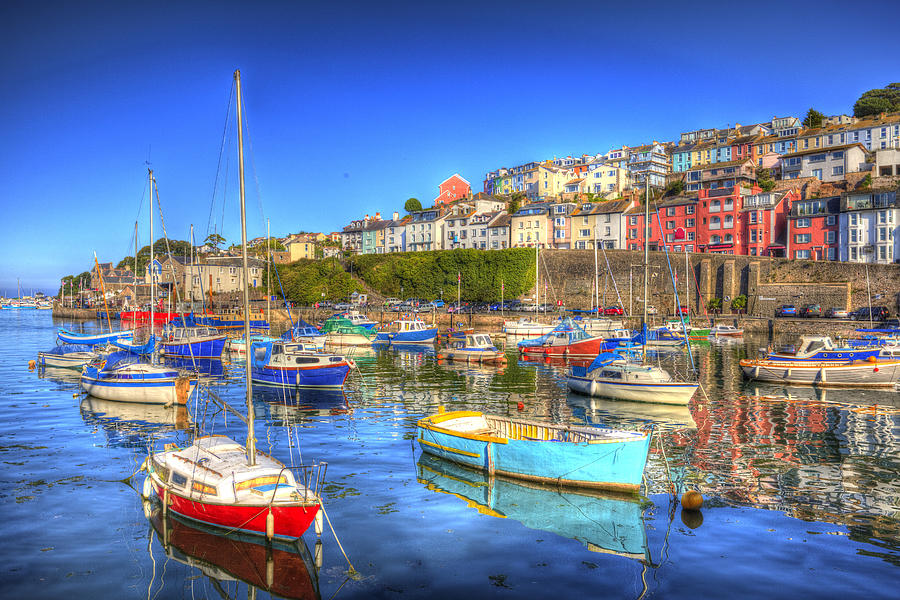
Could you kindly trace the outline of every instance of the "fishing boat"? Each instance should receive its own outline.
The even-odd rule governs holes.
[[[609,346],[603,337],[590,335],[570,318],[566,317],[550,332],[540,337],[518,341],[517,346],[522,355],[530,356],[561,357],[574,358],[592,358]]]
[[[847,346],[837,347],[829,336],[817,335],[801,335],[799,347],[788,346],[774,351],[766,351],[764,361],[775,362],[779,361],[796,362],[800,361],[821,362],[837,361],[842,362],[867,359],[871,357],[877,357],[880,352],[880,347],[871,345],[854,347]]]
[[[375,340],[377,332],[374,328],[370,329],[354,325],[347,319],[337,316],[333,316],[326,319],[321,331],[326,335],[325,340],[326,344],[346,346],[370,346]]]
[[[247,425],[246,447],[225,436],[217,435],[198,437],[189,446],[182,448],[168,443],[162,451],[152,452],[142,465],[149,473],[142,486],[145,499],[154,492],[169,511],[198,522],[266,537],[269,541],[277,538],[298,539],[314,521],[318,535],[322,532],[321,501],[318,493],[325,470],[319,465],[301,468],[299,481],[293,469],[272,457],[256,450],[252,370],[245,370],[247,411],[245,416],[228,406]],[[240,72],[235,70],[234,79],[236,89],[241,236],[243,272],[244,337],[250,339],[248,258],[245,209]]]
[[[228,583],[243,582],[249,586],[247,596],[254,599],[260,590],[274,597],[295,600],[316,600],[320,597],[316,562],[303,540],[262,544],[253,537],[191,522],[165,510],[157,503],[145,501],[144,511],[165,551],[166,557],[196,569],[211,580],[217,590],[229,589]],[[317,556],[320,556],[320,542],[317,546]],[[230,589],[235,595],[238,590]]]
[[[124,341],[131,340],[134,334],[134,330],[125,330],[91,334],[71,332],[64,328],[59,328],[57,336],[61,342],[68,344],[73,344],[88,345],[92,346],[100,344],[105,344],[117,340]]]
[[[731,325],[720,324],[710,329],[710,335],[718,337],[742,337],[744,332],[742,328],[738,328]]]
[[[589,551],[612,554],[641,561],[649,561],[649,548],[643,518],[643,506],[636,496],[599,491],[553,488],[524,481],[498,476],[491,476],[456,463],[423,453],[417,462],[417,481],[432,491],[456,497],[466,502],[467,506],[485,515],[513,519],[534,530],[547,532],[578,541]]]
[[[488,334],[472,334],[466,334],[464,340],[451,340],[448,346],[437,354],[438,359],[451,361],[506,365],[507,361],[505,354],[494,345]]]
[[[571,390],[585,395],[640,402],[687,405],[698,388],[700,384],[676,380],[667,370],[657,366],[630,362],[621,354],[613,352],[600,353],[588,366],[573,365],[567,374],[567,385]]]
[[[540,336],[550,332],[555,328],[555,325],[551,325],[540,323],[529,317],[521,317],[516,320],[505,320],[502,329],[503,332],[510,335],[530,337],[535,336]]]
[[[645,344],[649,347],[675,347],[682,346],[686,343],[686,339],[684,335],[672,330],[664,326],[647,331]]]
[[[609,319],[608,317],[575,317],[574,322],[589,334],[607,337],[611,336],[615,331],[624,328],[624,324],[622,321]]]
[[[362,314],[357,311],[348,311],[339,315],[347,319],[354,325],[366,328],[371,329],[378,325],[378,322],[368,318],[367,316]]]
[[[169,357],[220,358],[224,349],[226,341],[226,335],[219,333],[215,328],[200,326],[192,327],[172,327],[165,332],[160,344],[160,354]]]
[[[451,411],[420,419],[417,424],[417,438],[423,452],[485,471],[489,474],[505,476],[558,486],[566,486],[638,492],[649,449],[650,431],[631,431],[549,424],[489,415],[474,411]]]
[[[94,346],[82,344],[63,344],[55,347],[48,351],[43,351],[39,352],[37,362],[39,367],[75,368],[80,369],[87,364],[97,356],[94,350]]]
[[[181,374],[177,369],[149,363],[129,351],[118,351],[111,354],[98,364],[91,364],[84,366],[81,376],[81,386],[84,391],[95,397],[106,400],[169,405],[186,403],[191,391],[196,383],[196,379]]]
[[[427,344],[434,343],[437,337],[438,328],[436,326],[428,327],[421,319],[404,319],[395,321],[394,320],[392,328],[388,331],[381,331],[377,333],[373,343],[402,344]]]
[[[874,355],[861,360],[843,361],[826,361],[800,360],[792,362],[781,360],[755,359],[744,359],[740,361],[741,370],[747,379],[776,383],[814,385],[821,387],[854,387],[893,388],[900,378],[900,359],[878,359]]]
[[[343,356],[329,353],[319,352],[312,348],[305,348],[300,344],[279,341],[256,342],[251,345],[251,378],[254,383],[272,386],[289,387],[341,388],[351,368],[351,362]]]
[[[311,343],[318,349],[324,350],[326,338],[325,334],[318,328],[301,319],[301,320],[288,331],[282,334],[281,339],[285,341]]]

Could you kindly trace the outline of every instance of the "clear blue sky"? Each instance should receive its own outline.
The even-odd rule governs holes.
[[[0,194],[3,217],[0,227],[0,293],[14,291],[17,276],[25,289],[56,290],[60,277],[90,269],[95,250],[101,261],[117,261],[133,252],[133,221],[140,219],[139,242],[148,243],[145,189],[147,159],[156,171],[169,237],[186,240],[191,222],[202,240],[214,220],[230,243],[240,239],[236,195],[211,203],[233,69],[241,69],[253,151],[247,148],[249,237],[265,234],[265,218],[270,218],[273,236],[301,230],[332,231],[367,213],[399,211],[410,195],[430,203],[441,180],[458,171],[479,191],[485,171],[547,157],[603,152],[616,145],[675,139],[682,130],[766,120],[775,115],[803,115],[810,105],[827,114],[848,113],[860,92],[900,80],[899,4],[830,2],[659,3],[397,2],[68,2],[8,0],[0,4],[0,63],[4,69],[0,96]]]

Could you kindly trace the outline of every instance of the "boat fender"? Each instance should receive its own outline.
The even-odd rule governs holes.
[[[267,514],[266,519],[266,538],[271,541],[274,537],[274,514],[272,513],[270,508]]]
[[[142,493],[142,497],[145,499],[149,499],[152,492],[152,487],[149,475],[143,480]]]
[[[878,371],[879,373],[879,369],[876,365],[876,367],[874,367],[873,371],[877,373]]]
[[[324,528],[323,519],[323,509],[320,505],[320,510],[317,511],[314,521],[315,530],[317,537],[321,537]]]
[[[28,364],[28,368],[30,372],[36,368],[36,361],[34,360],[30,360]]]
[[[145,518],[149,519],[151,515],[152,509],[152,505],[150,501],[146,499],[142,501],[142,507]]]
[[[520,401],[517,404],[517,408],[519,411],[523,411],[524,409],[524,403]]]
[[[682,495],[681,502],[683,509],[690,510],[698,510],[702,507],[703,501],[703,496],[698,492],[693,490],[689,490]]]

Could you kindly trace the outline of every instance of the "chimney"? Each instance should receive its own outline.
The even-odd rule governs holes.
[[[399,219],[399,213],[398,211],[394,211],[392,216],[394,221],[398,221]]]
[[[380,212],[376,212],[375,216],[375,220],[377,221],[381,220],[381,214]]]

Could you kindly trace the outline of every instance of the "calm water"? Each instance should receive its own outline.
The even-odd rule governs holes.
[[[321,598],[482,598],[643,597],[696,598],[896,597],[900,574],[900,460],[897,393],[828,391],[743,385],[736,361],[765,343],[751,341],[694,348],[706,391],[687,410],[601,401],[567,393],[561,364],[513,362],[504,369],[437,364],[433,351],[355,352],[360,373],[352,373],[344,394],[307,394],[288,402],[277,393],[257,397],[259,447],[286,461],[293,456],[328,461],[325,507],[343,548],[359,574],[348,578],[348,565],[327,525],[320,548],[321,569],[297,553],[273,552],[269,559],[278,596],[313,597],[316,584]],[[177,598],[249,597],[248,580],[265,586],[267,561],[254,544],[225,540],[167,521],[154,520],[171,542],[167,550],[146,516],[139,494],[126,482],[143,460],[148,443],[185,442],[200,409],[174,410],[100,402],[81,395],[75,373],[29,373],[27,362],[54,345],[56,327],[81,325],[52,320],[49,311],[4,310],[0,312],[0,367],[4,370],[0,439],[2,525],[0,597]],[[530,489],[422,458],[412,443],[416,420],[442,406],[521,415],[546,421],[632,426],[656,422],[659,433],[646,471],[648,491],[646,502]],[[214,371],[215,391],[239,404],[243,390],[241,365],[228,364]],[[684,515],[668,494],[669,486],[702,490],[706,500],[701,518]],[[205,430],[243,437],[237,419],[206,411]],[[316,555],[315,533],[307,532],[304,549]]]

